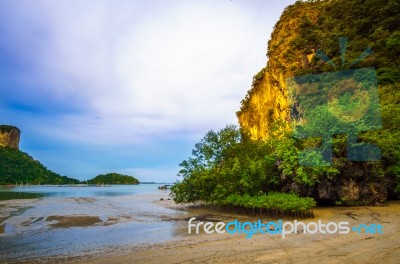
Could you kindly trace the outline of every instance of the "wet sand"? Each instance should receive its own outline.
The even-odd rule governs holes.
[[[91,226],[102,222],[99,216],[78,215],[72,216],[63,216],[53,215],[46,218],[46,222],[52,222],[54,223],[50,223],[50,227],[55,228],[81,227],[90,226]],[[40,217],[39,219],[35,221],[41,221]]]
[[[161,197],[168,199],[168,193],[161,193],[150,195],[134,195],[110,197],[55,197],[39,199],[12,200],[0,201],[0,263],[18,263],[22,261],[33,262],[32,259],[61,258],[81,256],[110,251],[125,247],[134,248],[143,244],[152,244],[176,238],[175,229],[175,217],[185,212],[169,209],[155,203]]]
[[[369,207],[339,208],[317,208],[314,212],[316,218],[305,220],[305,222],[320,219],[324,221],[347,221],[354,225],[364,223],[368,224],[379,223],[383,225],[384,235],[358,234],[352,233],[344,235],[304,234],[293,234],[284,239],[277,235],[254,235],[251,239],[247,239],[242,235],[215,234],[209,235],[204,234],[183,236],[180,240],[141,248],[140,250],[128,251],[114,255],[82,259],[74,259],[70,263],[183,263],[319,263],[399,263],[400,257],[400,202],[391,202],[385,205]],[[223,215],[211,215],[215,217],[223,217]]]
[[[174,224],[174,237],[163,242],[135,244],[122,244],[81,253],[77,254],[66,254],[59,256],[33,258],[27,259],[8,259],[5,263],[82,263],[86,264],[113,263],[319,263],[399,263],[400,255],[400,240],[398,236],[400,232],[400,202],[390,202],[385,205],[361,207],[334,207],[316,208],[314,212],[315,218],[303,220],[304,222],[321,220],[325,222],[332,221],[336,222],[345,221],[349,222],[350,226],[362,224],[383,224],[383,234],[360,234],[356,233],[327,235],[319,233],[315,234],[290,234],[283,240],[280,235],[269,235],[255,234],[251,239],[246,239],[245,235],[213,234],[187,234],[187,219],[194,216],[205,221],[231,221],[236,218],[242,221],[258,220],[259,218],[220,212],[207,208],[178,206],[164,197],[163,201],[155,200],[154,204],[163,206],[169,209],[180,210],[183,214],[160,214],[161,222],[169,222]],[[94,218],[86,218],[81,215],[79,219],[86,223],[91,222],[89,227],[83,227],[84,230],[108,221],[99,222]],[[58,220],[70,223],[80,223],[76,219],[56,218],[52,221]],[[262,218],[264,223],[273,219]]]

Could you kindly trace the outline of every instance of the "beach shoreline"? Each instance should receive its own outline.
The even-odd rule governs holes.
[[[215,234],[187,234],[187,220],[191,217],[196,217],[207,221],[208,218],[217,221],[231,221],[236,218],[242,221],[253,221],[258,217],[238,215],[211,210],[206,207],[187,206],[177,205],[164,194],[160,195],[153,195],[153,203],[169,209],[178,210],[185,213],[174,216],[166,217],[161,221],[175,222],[175,237],[162,242],[120,245],[76,254],[65,254],[57,256],[22,259],[7,259],[5,263],[73,263],[90,264],[113,263],[160,263],[160,259],[164,263],[396,263],[400,256],[400,240],[396,238],[400,230],[400,201],[393,201],[377,206],[343,207],[319,207],[314,210],[315,218],[300,220],[305,222],[321,220],[325,222],[330,221],[338,222],[347,220],[351,225],[379,223],[384,227],[384,234],[356,234],[352,233],[343,235],[335,234],[307,234],[301,233],[288,235],[285,239],[278,235],[267,235],[257,234],[246,240],[245,235]],[[272,219],[260,218],[265,222]]]

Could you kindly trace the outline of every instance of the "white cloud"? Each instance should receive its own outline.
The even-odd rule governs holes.
[[[2,86],[3,102],[30,106],[38,112],[27,112],[0,107],[3,120],[20,126],[25,132],[37,134],[49,141],[92,146],[135,145],[166,140],[180,139],[192,141],[197,140],[208,130],[221,128],[230,123],[236,123],[235,113],[251,84],[251,79],[266,63],[266,44],[273,26],[284,6],[295,0],[273,1],[221,0],[217,1],[139,0],[85,0],[55,1],[49,0],[5,1],[0,3],[2,41],[0,49],[5,47],[13,61],[20,63],[24,67],[14,69],[11,62],[8,74],[0,73],[0,81],[13,83],[13,86]],[[127,170],[149,179],[165,172],[144,168]],[[71,161],[69,166],[73,168],[76,160],[85,164],[85,158],[77,153],[76,159]],[[55,154],[48,152],[47,157]]]
[[[108,1],[74,1],[63,2],[41,1],[42,5],[32,7],[39,17],[29,17],[39,30],[44,32],[44,37],[37,54],[35,76],[42,85],[42,92],[36,96],[44,96],[61,104],[83,104],[84,112],[60,115],[46,131],[61,132],[67,127],[74,132],[70,134],[76,140],[112,142],[116,139],[109,138],[117,128],[128,132],[132,140],[142,140],[144,136],[149,137],[173,134],[180,130],[198,134],[212,128],[217,129],[228,123],[236,122],[235,112],[239,109],[239,102],[244,96],[251,83],[251,77],[264,62],[263,55],[254,52],[254,40],[259,33],[249,10],[229,1],[195,2],[176,2],[172,5],[163,1],[153,5],[141,6],[134,2],[125,2],[121,5],[114,5]],[[138,16],[140,10],[148,12]],[[100,140],[103,136],[109,140]]]

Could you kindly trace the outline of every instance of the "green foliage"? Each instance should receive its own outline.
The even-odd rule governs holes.
[[[302,214],[302,216],[311,216],[311,209],[316,206],[316,202],[311,198],[306,197],[304,198],[292,193],[285,193],[269,192],[271,193],[254,196],[251,196],[247,194],[243,195],[231,194],[225,199],[219,202],[220,205],[234,206],[237,209],[252,209],[253,212],[267,213],[275,215],[279,214],[279,213],[287,215],[295,215]]]
[[[214,190],[225,173],[219,169],[224,162],[224,156],[228,154],[228,151],[239,143],[241,138],[240,133],[235,126],[230,125],[218,132],[210,131],[196,144],[192,152],[192,156],[179,165],[183,168],[179,171],[179,176],[183,176],[184,180],[180,183],[175,185],[171,188],[173,197],[176,201],[188,203],[189,202],[206,201],[210,199],[210,195]]]
[[[19,129],[17,127],[9,125],[0,125],[0,131],[3,132],[10,132],[14,129],[18,130],[19,132]]]
[[[87,183],[92,184],[139,184],[139,180],[131,176],[115,173],[109,173],[107,174],[101,174],[87,181]]]
[[[286,8],[275,26],[268,44],[268,64],[253,77],[252,87],[241,102],[241,109],[237,113],[242,130],[229,126],[217,132],[211,131],[196,145],[191,157],[182,162],[179,174],[183,179],[173,185],[171,194],[175,201],[180,203],[201,202],[251,209],[292,210],[292,205],[297,203],[296,198],[282,196],[283,201],[268,195],[272,192],[289,192],[304,196],[318,197],[318,184],[329,181],[329,189],[335,189],[329,197],[338,204],[355,204],[359,202],[340,197],[338,190],[343,182],[354,180],[361,191],[369,192],[365,186],[392,184],[389,189],[400,193],[400,66],[400,5],[398,1],[364,0],[345,0],[325,1],[311,0],[298,2]],[[357,120],[348,119],[363,102],[365,93],[360,93],[359,101],[353,99],[350,92],[344,94],[336,101],[326,104],[327,99],[322,96],[299,98],[306,107],[299,109],[297,124],[289,123],[285,114],[289,109],[282,100],[287,96],[286,80],[291,77],[367,67],[375,67],[378,80],[379,102],[373,99],[374,108]],[[351,162],[346,159],[349,131],[359,137],[354,146],[370,143],[376,144],[382,152],[382,160],[367,162]],[[325,162],[321,153],[313,149],[327,146],[333,147],[332,164]],[[345,59],[343,63],[338,42],[338,37],[348,37]],[[313,91],[329,95],[331,84],[338,78],[328,79],[324,79],[325,86]],[[316,55],[317,50],[321,50],[336,64],[336,68],[320,60]],[[354,80],[366,87],[371,87],[372,78],[361,78],[355,73]],[[383,127],[371,125],[376,113],[380,108]],[[369,47],[374,52],[356,64],[351,64]],[[303,162],[319,166],[300,166],[299,156]],[[285,200],[296,200],[278,208],[278,204],[284,204]],[[353,89],[353,82],[340,84]],[[250,132],[253,139],[263,137],[263,140],[250,140]],[[306,114],[308,118],[307,124],[302,123]],[[292,135],[291,130],[296,126],[296,134]],[[303,134],[312,138],[301,138]],[[321,127],[327,128],[321,133]],[[343,117],[338,122],[337,116]]]
[[[277,116],[288,109],[277,109],[275,104],[260,106],[266,87],[272,87],[277,94],[284,94],[287,88],[282,80],[295,76],[338,71],[342,69],[372,67],[376,69],[383,128],[363,133],[371,128],[364,125],[367,119],[361,119],[350,127],[336,120],[321,104],[322,96],[315,96],[301,102],[315,107],[307,107],[310,122],[304,127],[303,134],[317,136],[317,140],[284,139],[278,147],[281,178],[291,178],[298,184],[315,185],[318,181],[327,178],[337,182],[344,178],[353,177],[352,172],[355,166],[364,171],[362,179],[358,178],[358,182],[370,179],[370,173],[379,178],[382,173],[373,170],[370,163],[361,164],[346,162],[346,138],[342,136],[334,138],[331,142],[334,148],[334,164],[329,168],[311,171],[307,168],[298,166],[296,157],[299,149],[321,146],[320,127],[331,128],[327,134],[339,129],[357,131],[360,141],[376,144],[382,152],[382,156],[379,167],[386,179],[382,184],[391,184],[387,187],[400,193],[400,172],[397,168],[400,163],[399,141],[400,135],[399,123],[400,103],[400,30],[400,4],[398,0],[383,1],[379,0],[341,0],[327,1],[299,1],[285,9],[275,26],[268,45],[268,62],[263,74],[263,80],[254,83],[242,103],[238,116],[246,117],[245,122],[240,122],[245,131],[258,131],[272,128],[270,124],[277,120],[267,119],[267,125],[258,121],[262,113],[269,111],[268,107],[274,110]],[[345,106],[340,114],[345,115],[351,114],[359,102],[349,100],[338,103]],[[338,40],[339,37],[348,37],[348,42],[343,66]],[[322,51],[338,66],[335,68],[319,59],[316,55],[317,49]],[[372,54],[356,64],[351,65],[367,47],[371,48]],[[316,152],[310,151],[304,159],[315,162],[320,159]],[[253,97],[262,99],[252,104]],[[322,92],[327,93],[326,88],[322,86]],[[373,117],[371,113],[364,117]]]
[[[280,168],[282,178],[289,179],[298,184],[306,186],[313,186],[324,178],[331,178],[335,175],[340,174],[338,169],[327,164],[323,160],[321,154],[314,151],[310,151],[305,155],[301,157],[303,162],[311,164],[319,164],[319,166],[301,166],[299,163],[299,152],[303,149],[311,149],[315,147],[315,142],[312,140],[301,140],[294,138],[288,133],[287,135],[276,142],[276,152],[279,163],[279,170]]]
[[[254,77],[253,75],[253,87],[257,86],[263,79],[264,78],[266,69],[265,68],[261,69]]]
[[[221,162],[223,156],[226,150],[230,147],[239,142],[240,138],[240,134],[237,130],[235,126],[231,125],[218,132],[209,131],[200,142],[196,144],[192,152],[193,158],[183,161],[180,165],[183,169],[179,173],[180,176],[185,176],[194,173],[200,172],[205,169],[210,169],[215,165]]]
[[[61,176],[49,170],[45,167],[38,161],[35,160],[27,154],[18,150],[10,148],[0,147],[0,184],[13,184],[17,183],[19,184],[23,183],[36,184],[66,184],[79,183],[79,180],[69,178],[65,176]]]
[[[386,42],[387,48],[392,50],[396,52],[400,51],[400,31],[396,31],[389,36],[391,37],[388,37]]]
[[[179,174],[184,179],[174,184],[171,189],[171,195],[176,203],[183,203],[204,202],[219,205],[230,205],[247,209],[252,203],[258,206],[251,206],[258,210],[267,209],[276,210],[280,212],[308,212],[312,203],[303,208],[295,203],[303,200],[294,194],[290,195],[270,193],[277,189],[280,182],[279,174],[280,170],[286,170],[287,174],[291,168],[287,168],[282,165],[278,166],[276,162],[280,154],[279,148],[284,148],[280,144],[269,141],[255,141],[242,134],[237,128],[231,125],[217,132],[210,131],[195,147],[191,157],[180,164],[183,168]],[[307,176],[302,175],[304,182]],[[274,202],[281,204],[272,206]],[[295,206],[301,211],[296,211]],[[286,158],[290,158],[290,152]]]

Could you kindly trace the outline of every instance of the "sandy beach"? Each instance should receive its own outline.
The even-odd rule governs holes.
[[[146,247],[116,255],[86,258],[81,259],[81,263],[221,263],[398,263],[400,256],[400,241],[397,236],[400,230],[400,203],[390,203],[386,205],[371,207],[343,208],[321,208],[315,210],[315,219],[334,221],[348,221],[352,224],[369,223],[382,223],[384,230],[384,235],[358,234],[337,235],[309,234],[296,234],[290,235],[284,240],[279,236],[265,236],[260,234],[247,239],[242,235],[208,235],[204,234],[196,235],[187,235],[177,241],[170,242]],[[74,258],[71,263],[79,260]]]
[[[350,225],[369,224],[381,224],[383,228],[383,234],[360,234],[356,233],[342,234],[307,234],[301,233],[288,235],[284,240],[280,235],[256,234],[248,240],[244,234],[207,234],[203,232],[199,234],[187,234],[187,219],[193,216],[203,221],[221,221],[228,222],[237,219],[241,221],[257,221],[259,217],[252,217],[221,212],[202,207],[176,206],[165,194],[160,196],[164,200],[160,201],[158,196],[153,197],[153,202],[156,206],[160,205],[169,210],[177,210],[182,213],[176,215],[166,214],[160,216],[162,222],[174,223],[173,238],[161,242],[141,243],[133,245],[129,244],[117,244],[111,247],[107,247],[76,254],[61,254],[57,256],[40,256],[32,258],[12,258],[4,259],[3,263],[134,263],[397,263],[400,258],[400,241],[397,236],[400,232],[400,202],[389,202],[384,205],[360,207],[327,207],[317,208],[313,211],[316,218],[301,220],[305,222],[322,220],[324,222],[335,221],[333,222],[348,221]],[[112,225],[122,219],[108,219],[106,222],[95,216],[82,216],[69,217],[51,216],[46,223],[51,228],[60,228],[67,229],[72,226],[79,226],[86,229],[99,225]],[[32,206],[36,199],[20,201],[16,200],[12,201],[13,206],[6,206],[6,202],[1,202],[2,213],[9,211],[11,216],[15,211],[27,206]],[[260,218],[264,223],[273,219]],[[292,221],[295,219],[286,219]]]

